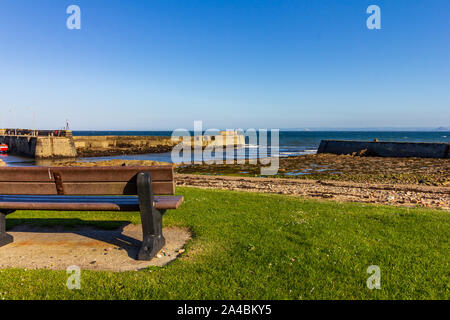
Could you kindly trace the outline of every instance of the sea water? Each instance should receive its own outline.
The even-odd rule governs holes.
[[[379,141],[416,142],[433,142],[450,143],[450,132],[446,131],[431,131],[429,132],[419,131],[315,131],[280,131],[279,136],[279,153],[280,157],[294,156],[316,153],[321,140],[331,139],[342,140],[372,141],[377,138]],[[134,136],[171,136],[172,131],[74,131],[73,136],[104,136],[111,135]],[[95,161],[116,159],[131,160],[148,160],[168,162],[172,162],[171,153],[162,153],[154,154],[128,155],[124,155],[89,158],[83,158],[79,161]],[[35,165],[35,160],[18,156],[6,155],[2,155],[0,158],[10,166],[31,166]],[[260,146],[256,145],[251,145],[247,144],[243,153],[246,158],[258,158]],[[226,158],[225,151],[221,158]],[[217,157],[213,152],[212,156]],[[210,159],[204,158],[205,161]]]

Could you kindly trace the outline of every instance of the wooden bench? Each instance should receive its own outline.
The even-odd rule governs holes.
[[[6,233],[5,216],[17,210],[89,211],[140,211],[143,231],[143,243],[138,255],[139,260],[151,260],[166,243],[162,233],[162,215],[169,209],[177,209],[183,201],[183,196],[174,196],[175,188],[173,170],[172,166],[153,166],[150,167],[0,167],[0,247],[13,242],[13,237]]]

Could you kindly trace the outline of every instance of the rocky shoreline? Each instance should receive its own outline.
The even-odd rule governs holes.
[[[217,189],[269,193],[299,196],[318,199],[328,199],[337,201],[370,203],[399,206],[414,207],[418,206],[432,208],[439,208],[445,210],[450,210],[450,188],[443,187],[366,183],[296,179],[270,178],[237,177],[229,176],[214,176],[183,174],[176,174],[176,182],[178,186],[185,186],[209,189]]]
[[[77,149],[78,156],[79,158],[100,157],[114,156],[123,155],[134,155],[154,153],[167,153],[172,151],[173,147],[169,146],[159,145],[161,146],[147,147],[129,147],[123,148],[117,147],[113,149],[105,149],[101,150],[95,149]]]
[[[392,158],[352,155],[315,154],[280,158],[279,167],[277,178],[317,180],[350,181],[361,183],[418,184],[416,185],[450,186],[450,159],[410,158]],[[176,172],[184,174],[202,174],[229,175],[249,177],[258,177],[261,173],[261,165],[245,164],[236,164],[192,165],[185,165],[178,168]]]
[[[127,160],[113,159],[115,160],[95,161],[96,162],[88,161],[64,161],[54,162],[51,166],[62,167],[89,167],[112,166],[148,166],[167,165],[171,165],[171,163],[148,160]]]

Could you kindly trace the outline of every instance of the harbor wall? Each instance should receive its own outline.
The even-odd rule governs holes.
[[[181,142],[185,142],[181,137],[178,141],[166,136],[73,136],[71,130],[32,130],[15,128],[17,129],[0,129],[0,143],[4,143],[8,145],[10,154],[39,159],[73,158],[78,157],[87,157],[153,153],[160,153],[172,151],[173,147]],[[199,136],[191,137],[190,144],[193,147],[200,143],[204,149],[207,145],[217,146],[230,146],[237,147],[245,144],[245,137],[234,131],[224,131],[215,136]]]
[[[192,147],[197,143],[202,145],[202,147],[213,146],[226,146],[241,147],[245,145],[245,135],[241,134],[237,131],[222,131],[216,135],[208,135],[196,136],[192,137],[191,142]]]
[[[41,137],[37,136],[7,135],[0,135],[0,143],[4,143],[8,145],[10,154],[33,158],[40,159],[65,158],[73,158],[77,156],[74,144],[72,138],[68,137],[59,137],[45,136]]]
[[[322,140],[317,153],[348,154],[359,153],[363,151],[368,155],[372,156],[387,157],[407,157],[430,158],[450,158],[449,152],[450,148],[450,143],[425,143],[403,142],[383,142],[375,141],[371,142],[363,141]]]
[[[222,132],[215,136],[197,136],[188,138],[188,143],[181,137],[172,141],[172,137],[162,136],[74,136],[73,139],[76,150],[79,156],[83,157],[102,156],[107,156],[127,154],[162,153],[171,152],[173,148],[180,143],[185,143],[193,148],[199,144],[203,148],[210,146],[228,146],[237,147],[245,145],[245,136],[237,134],[234,132]]]
[[[134,147],[152,147],[164,145],[165,146],[173,146],[177,143],[172,142],[170,137],[142,136],[74,136],[73,138],[76,149],[93,149],[114,148],[121,147],[125,148]]]
[[[171,137],[163,136],[74,136],[73,138],[76,149],[96,149],[119,148],[140,148],[164,146],[173,147],[182,141],[181,137],[178,141],[171,140]],[[220,135],[214,136],[199,136],[191,137],[191,144],[193,145],[198,141],[204,148],[208,145],[226,145],[241,146],[245,145],[245,135],[240,135],[234,132],[221,132]]]
[[[66,137],[38,137],[36,145],[35,158],[38,159],[63,158],[73,158],[77,157],[77,154],[74,143],[72,138]]]

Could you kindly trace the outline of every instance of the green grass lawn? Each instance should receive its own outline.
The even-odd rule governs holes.
[[[413,209],[361,204],[306,200],[287,196],[184,188],[177,188],[178,193],[186,196],[182,208],[165,214],[164,225],[188,227],[194,235],[182,257],[164,268],[151,268],[142,271],[125,273],[82,271],[82,290],[71,290],[66,289],[67,273],[63,271],[9,269],[0,271],[0,299],[238,299],[449,299],[449,238],[450,216],[448,212],[425,209]],[[108,228],[115,227],[121,221],[140,222],[139,213],[110,213],[18,212],[8,216],[8,227],[23,223],[44,225],[65,224],[69,227],[79,223]],[[371,264],[381,267],[381,290],[369,290],[366,285],[367,269]]]

